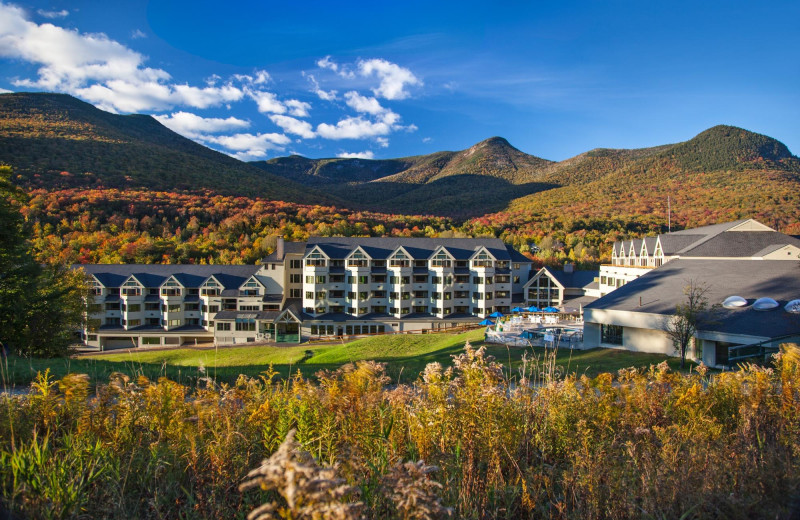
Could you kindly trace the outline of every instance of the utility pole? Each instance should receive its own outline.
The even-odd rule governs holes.
[[[671,204],[670,197],[668,194],[668,232],[671,232]]]

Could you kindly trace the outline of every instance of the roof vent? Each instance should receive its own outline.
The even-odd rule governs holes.
[[[752,307],[756,310],[764,311],[765,310],[770,310],[775,308],[779,306],[778,302],[771,298],[767,297],[757,299],[754,303]]]
[[[787,312],[800,314],[800,299],[796,299],[786,303],[788,304],[784,307]]]
[[[747,305],[747,300],[740,296],[730,296],[723,301],[722,305],[724,308],[731,309],[739,308],[743,307]]]

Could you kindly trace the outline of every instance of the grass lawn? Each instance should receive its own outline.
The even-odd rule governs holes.
[[[369,359],[388,363],[387,373],[396,382],[413,382],[428,363],[439,362],[445,367],[452,364],[452,356],[461,353],[465,342],[469,341],[476,347],[482,344],[483,329],[458,334],[400,335],[367,338],[348,343],[332,345],[304,345],[283,347],[246,346],[213,350],[180,349],[164,351],[129,351],[66,359],[26,359],[9,357],[2,371],[2,381],[7,384],[23,386],[29,384],[38,372],[48,368],[58,379],[69,373],[87,373],[95,384],[105,382],[112,372],[121,372],[134,376],[141,374],[153,379],[163,376],[190,385],[199,377],[210,376],[220,381],[231,383],[241,374],[253,377],[267,369],[270,363],[283,377],[298,370],[305,376],[311,376],[321,369],[334,369],[346,363]],[[556,352],[555,361],[562,374],[571,373],[585,374],[591,377],[603,372],[614,372],[621,368],[633,366],[646,366],[667,360],[672,368],[679,367],[679,359],[659,355],[598,348],[586,351],[562,349]],[[541,360],[546,352],[544,348],[524,348],[487,345],[487,351],[503,364],[512,376],[517,376],[524,357]],[[306,351],[314,352],[312,357],[306,357]]]

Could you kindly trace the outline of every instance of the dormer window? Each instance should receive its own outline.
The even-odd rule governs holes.
[[[452,267],[452,261],[448,254],[444,251],[439,251],[431,260],[431,267],[436,268],[448,268]]]
[[[129,280],[124,283],[121,289],[122,296],[140,296],[142,293],[142,289],[140,285],[134,280]]]
[[[306,257],[305,262],[305,266],[322,267],[326,267],[326,259],[324,255],[317,251],[313,251]]]
[[[359,251],[356,251],[348,257],[347,263],[348,267],[369,267],[369,260],[366,255]]]
[[[401,251],[399,251],[393,255],[390,260],[390,267],[410,267],[410,258],[406,254]]]
[[[169,280],[161,286],[161,296],[181,296],[182,292],[180,284],[173,280]]]
[[[472,260],[472,266],[477,268],[484,267],[493,267],[493,260],[489,254],[485,251],[481,251],[480,253],[475,256]]]
[[[221,291],[221,285],[213,279],[208,281],[201,287],[200,294],[204,296],[219,296]]]
[[[98,282],[98,281],[93,279],[90,283],[90,294],[97,296],[98,296],[102,295],[103,289],[103,285]]]
[[[250,280],[241,287],[240,292],[240,296],[258,296],[259,294],[260,284],[254,280]]]

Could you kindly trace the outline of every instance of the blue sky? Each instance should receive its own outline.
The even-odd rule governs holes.
[[[800,109],[800,2],[680,1],[532,2],[416,1],[392,2],[150,1],[55,1],[0,3],[0,90],[66,92],[116,113],[149,113],[174,130],[213,148],[248,161],[297,153],[309,157],[353,156],[387,158],[466,148],[479,141],[498,134],[526,153],[559,161],[596,147],[636,148],[686,140],[714,124],[733,124],[777,138],[798,154]]]

